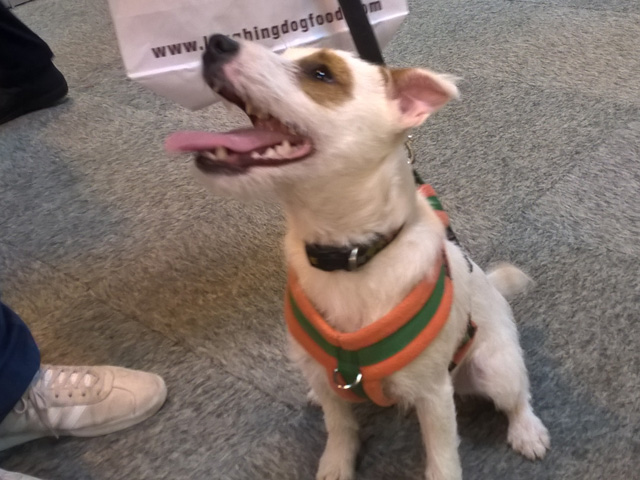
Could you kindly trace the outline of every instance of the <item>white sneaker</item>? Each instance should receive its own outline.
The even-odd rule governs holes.
[[[24,474],[17,473],[15,472],[11,472],[0,469],[0,480],[39,480],[41,479]]]
[[[0,451],[45,436],[69,436],[90,437],[108,434],[131,426],[148,418],[158,411],[165,401],[167,392],[165,384],[161,377],[149,373],[110,366],[92,367],[51,366],[43,365],[32,385],[11,412],[0,424]]]

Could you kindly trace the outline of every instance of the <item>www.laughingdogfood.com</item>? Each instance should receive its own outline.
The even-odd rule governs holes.
[[[282,23],[266,27],[253,26],[253,27],[244,28],[240,31],[228,35],[233,38],[241,38],[251,41],[270,39],[277,40],[286,35],[300,31],[307,32],[311,29],[328,24],[344,21],[344,17],[341,7],[337,10],[323,13],[311,13],[306,17],[294,20],[285,19]],[[178,55],[206,49],[208,39],[205,35],[201,40],[194,40],[171,44],[163,45],[150,48],[155,58]],[[367,14],[378,12],[383,10],[383,2],[380,0],[376,1],[368,2],[363,3],[363,8]]]

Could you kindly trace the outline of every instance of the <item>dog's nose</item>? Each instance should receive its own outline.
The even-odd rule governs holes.
[[[215,34],[209,37],[206,54],[214,61],[224,61],[229,59],[235,55],[239,51],[240,45],[239,43],[227,36],[220,34]]]

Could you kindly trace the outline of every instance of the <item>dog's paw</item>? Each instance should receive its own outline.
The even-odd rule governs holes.
[[[462,469],[457,453],[455,456],[447,459],[441,457],[439,462],[430,462],[427,458],[427,467],[425,476],[426,480],[463,480]]]
[[[509,421],[508,441],[514,450],[531,460],[542,459],[545,455],[550,446],[550,437],[548,431],[539,418],[530,410]]]
[[[447,473],[443,473],[442,471],[435,471],[435,469],[431,469],[427,468],[426,474],[425,476],[426,480],[462,480],[462,472],[460,468],[457,468],[452,471]]]
[[[326,468],[322,468],[322,464],[316,476],[316,480],[355,480],[355,473],[353,469],[338,465],[327,466]]]
[[[329,455],[325,452],[321,458],[316,480],[355,480],[355,470],[353,465],[343,457],[339,457],[336,455]]]

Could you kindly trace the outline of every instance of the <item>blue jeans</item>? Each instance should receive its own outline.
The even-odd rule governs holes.
[[[0,423],[17,403],[26,391],[40,367],[40,352],[28,328],[18,315],[0,301]]]

